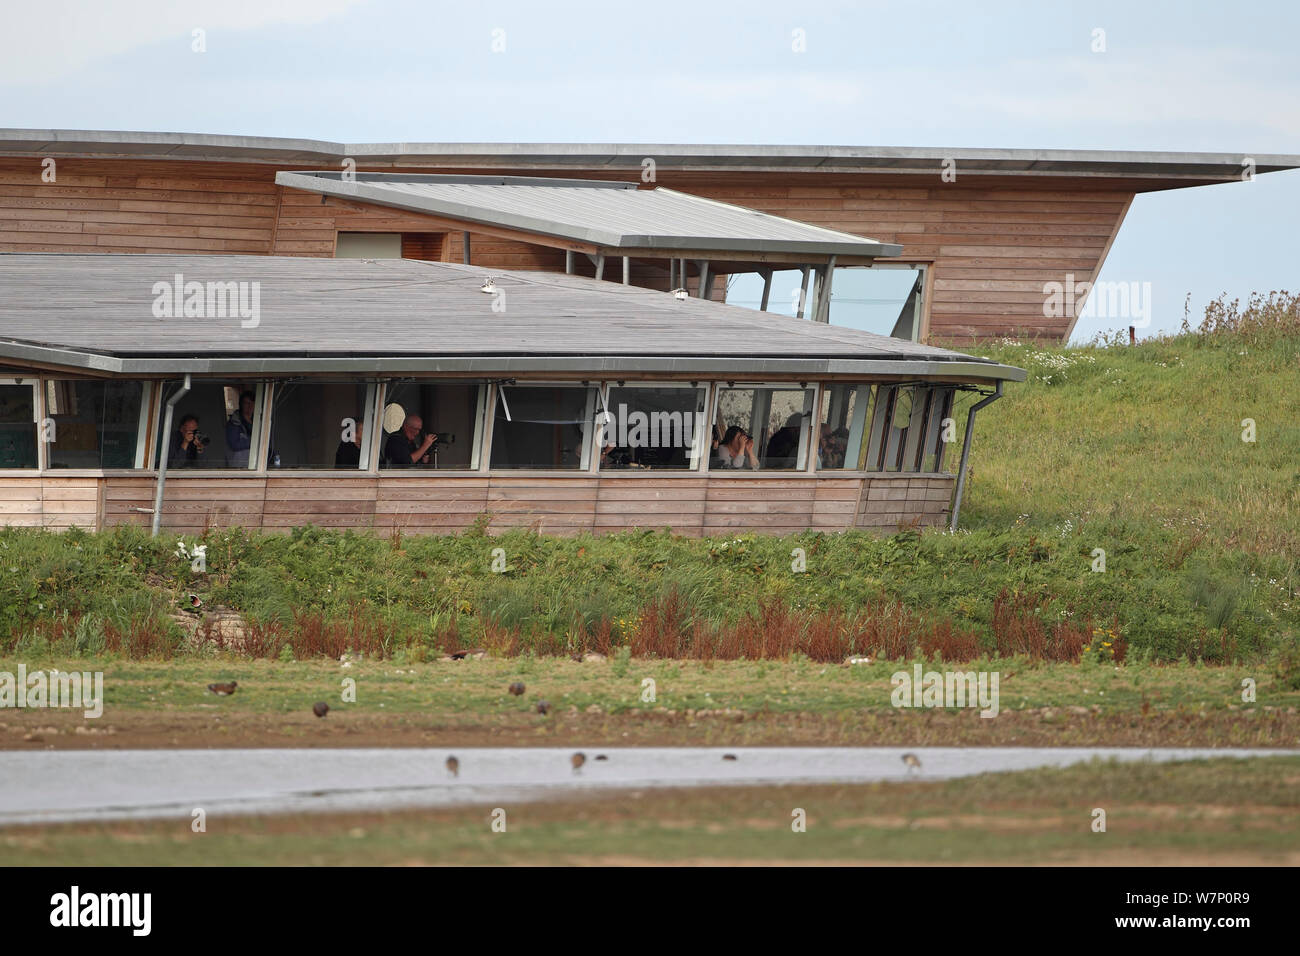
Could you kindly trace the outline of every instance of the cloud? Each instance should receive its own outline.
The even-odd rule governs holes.
[[[313,24],[338,16],[366,0],[159,0],[40,0],[5,5],[5,30],[0,39],[0,84],[40,85],[74,73],[99,60],[111,58],[173,37],[188,48],[193,29],[206,29],[210,45],[217,31],[248,30],[278,24]]]

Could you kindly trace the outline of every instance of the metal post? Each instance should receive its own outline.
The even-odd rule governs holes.
[[[156,538],[159,534],[166,473],[170,455],[171,431],[175,404],[191,390],[191,375],[186,374],[181,388],[166,402],[163,427],[160,437],[160,455],[151,528],[151,536]]]
[[[769,302],[773,278],[773,270],[769,269],[763,272],[764,283],[760,306],[760,311],[767,311]]]
[[[710,281],[710,265],[708,260],[702,260],[700,264],[699,298],[707,298],[707,291]]]
[[[470,233],[467,231],[463,231],[463,264],[471,264],[471,246]]]
[[[623,285],[630,285],[630,258],[626,256],[622,257],[623,269]]]
[[[822,280],[819,287],[818,298],[817,321],[828,325],[831,299],[831,293],[836,257],[831,255],[827,265],[823,267]]]
[[[998,380],[993,393],[971,407],[968,414],[963,447],[950,522],[950,530],[955,531],[957,527],[967,470],[976,413],[1002,396],[1003,382]]]
[[[605,262],[605,258],[604,254],[601,254],[596,257],[596,263],[595,278],[600,281],[603,277]]]
[[[566,250],[565,255],[565,270],[566,274],[572,275],[574,271],[574,254],[572,250]]]
[[[674,258],[670,258],[669,263],[670,267],[669,272],[669,290],[670,292],[677,288],[678,286],[676,282],[676,271],[677,260]]]
[[[805,308],[809,283],[810,273],[810,268],[807,266],[801,266],[802,280],[799,301],[797,305],[797,318],[803,318],[805,314]]]

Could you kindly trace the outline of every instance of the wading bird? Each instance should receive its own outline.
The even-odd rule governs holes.
[[[545,699],[537,702],[536,708],[536,712],[544,716],[548,714],[550,709],[550,705]]]
[[[237,686],[237,681],[232,681],[228,683],[214,683],[207,685],[208,691],[219,696],[229,696],[236,692]]]
[[[520,696],[524,694],[526,689],[524,682],[513,682],[508,687],[508,692],[514,696]]]
[[[459,762],[456,756],[452,755],[447,758],[445,764],[448,771],[454,776],[458,776]]]
[[[739,758],[734,754],[728,753],[722,756],[723,761],[735,761]]]
[[[908,767],[909,771],[921,769],[921,763],[918,757],[913,753],[908,753],[902,754],[902,762]]]
[[[321,718],[325,717],[330,708],[326,702],[316,702],[313,706],[312,710],[316,717]]]
[[[571,756],[571,762],[574,773],[578,773],[586,761],[585,753],[577,752]]]

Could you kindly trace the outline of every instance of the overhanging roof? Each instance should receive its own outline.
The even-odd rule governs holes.
[[[114,375],[322,373],[600,374],[673,373],[743,377],[751,382],[765,375],[880,375],[953,380],[1024,380],[1021,370],[949,350],[694,298],[682,300],[656,290],[546,272],[501,272],[464,265],[403,260],[321,259],[302,257],[0,254],[0,359],[13,366],[75,370]],[[153,305],[175,287],[179,283],[257,283],[258,322],[247,329],[238,315],[212,318],[156,317]],[[480,290],[490,276],[503,298]]]
[[[620,254],[668,256],[681,250],[726,252],[733,260],[745,253],[786,254],[794,258],[835,256],[868,258],[900,255],[902,247],[664,188],[640,189],[637,184],[556,178],[357,173],[345,180],[341,172],[281,172],[275,176],[279,185],[474,223],[501,227],[593,245]]]
[[[1240,181],[1243,159],[1253,159],[1258,174],[1300,168],[1300,156],[1248,151],[1225,153],[1116,150],[944,148],[931,147],[642,144],[346,143],[307,139],[160,132],[0,129],[0,155],[89,156],[234,161],[294,165],[313,164],[335,166],[348,157],[363,165],[517,169],[607,169],[640,172],[642,161],[651,157],[661,168],[705,171],[872,172],[934,176],[945,159],[955,160],[962,175],[1061,177],[1079,176],[1153,180],[1191,183]]]

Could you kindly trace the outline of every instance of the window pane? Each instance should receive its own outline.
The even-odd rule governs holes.
[[[37,468],[37,453],[34,390],[31,385],[0,384],[0,468]]]
[[[712,441],[716,442],[710,462],[710,469],[739,469],[794,470],[803,468],[807,437],[813,410],[813,390],[792,386],[768,388],[721,388],[719,395],[717,414],[713,427]]]
[[[49,431],[49,468],[131,469],[135,467],[144,384],[139,382],[49,380],[45,382],[46,396],[46,411],[54,426]]]
[[[271,464],[275,468],[358,469],[362,467],[370,435],[365,426],[370,387],[364,383],[292,383],[277,383],[274,391],[271,424]]]
[[[159,451],[168,455],[168,468],[247,469],[258,467],[256,458],[259,442],[263,385],[251,383],[194,382],[190,391],[175,404],[171,434],[159,441]],[[167,400],[179,390],[180,382],[166,382],[159,411],[159,434],[165,417]],[[275,451],[273,447],[270,454],[274,462]]]
[[[925,439],[925,450],[921,467],[921,472],[936,473],[942,470],[944,453],[947,445],[943,440],[944,431],[943,420],[952,416],[951,408],[954,392],[953,388],[933,388]]]
[[[600,465],[601,469],[620,468],[650,468],[664,470],[686,470],[694,467],[698,440],[702,431],[707,433],[707,419],[704,413],[704,389],[687,387],[610,387],[607,399],[610,418],[603,431]]]
[[[491,468],[518,468],[580,470],[588,467],[590,462],[590,428],[594,421],[596,399],[594,388],[566,386],[501,386],[494,414],[491,460]]]
[[[476,470],[479,466],[478,455],[482,425],[481,411],[487,386],[477,383],[448,382],[395,382],[388,385],[381,425],[380,468],[428,468],[462,470]]]
[[[866,446],[864,442],[872,397],[872,387],[868,385],[833,385],[824,387],[820,425],[817,467],[822,470],[841,469],[861,469],[865,467]]]

